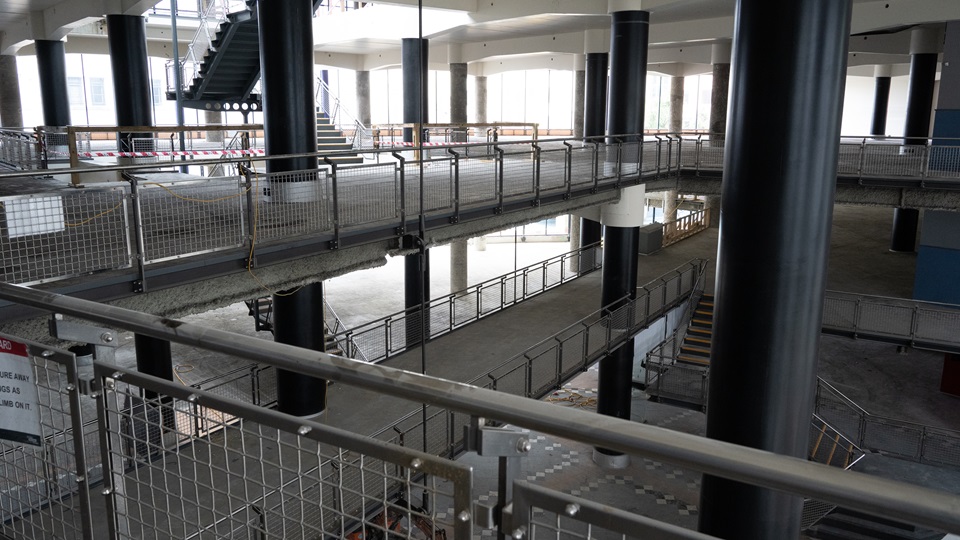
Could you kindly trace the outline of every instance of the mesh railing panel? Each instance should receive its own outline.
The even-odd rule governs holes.
[[[31,284],[104,270],[129,267],[131,263],[130,225],[126,206],[127,194],[123,187],[105,189],[91,188],[59,194],[44,194],[0,198],[0,251],[3,255],[3,265],[0,269],[0,279],[12,283]]]
[[[540,168],[539,183],[541,192],[545,192],[566,189],[566,152],[565,148],[548,149],[544,148],[541,152],[540,157]]]
[[[917,312],[916,335],[917,339],[946,343],[951,343],[955,344],[960,338],[958,335],[958,328],[960,328],[960,311],[947,309],[939,310],[920,308]]]
[[[926,176],[932,178],[956,178],[960,177],[960,147],[954,146],[944,146],[935,144],[928,149],[929,155]]]
[[[69,395],[76,390],[70,386],[67,369],[71,356],[66,353],[56,353],[49,358],[33,355],[23,359],[30,364],[39,399],[39,446],[0,439],[0,534],[12,539],[61,538],[66,539],[83,538],[83,520],[89,520],[81,505],[81,495],[85,495],[88,482],[99,478],[99,470],[89,468],[91,461],[87,463],[87,471],[79,470],[70,414],[82,416],[84,411],[72,409]],[[99,449],[95,422],[90,432],[85,425],[83,438],[85,443],[94,443],[84,449],[87,456],[95,456]],[[16,401],[15,395],[6,390],[0,406],[13,407]],[[78,474],[87,478],[83,481],[79,481]],[[30,407],[29,397],[23,400]]]
[[[572,148],[570,159],[570,183],[572,186],[587,185],[594,183],[595,161],[595,150],[593,145],[584,145],[586,146]]]
[[[459,200],[461,207],[493,202],[498,199],[497,188],[498,163],[495,154],[473,156],[459,160]]]
[[[885,453],[892,454],[915,460],[919,460],[921,456],[921,449],[922,431],[919,426],[907,426],[874,417],[866,417],[862,444],[864,448],[880,450]]]
[[[253,180],[254,199],[257,206],[253,218],[257,240],[270,240],[331,231],[333,227],[332,220],[332,190],[330,178],[324,171],[305,171],[289,173],[278,173],[269,177],[262,175]]]
[[[377,449],[379,457],[364,453],[365,443],[349,442],[345,445],[325,444],[328,438],[307,428],[296,428],[298,421],[292,418],[272,426],[257,418],[256,408],[241,406],[229,411],[175,398],[141,399],[142,388],[120,382],[112,387],[105,402],[110,416],[120,420],[112,434],[120,442],[109,451],[111,462],[125,461],[125,470],[114,470],[113,498],[119,538],[186,538],[231,537],[280,538],[345,537],[358,529],[368,535],[386,531],[386,522],[403,521],[405,530],[414,531],[420,522],[429,531],[453,532],[452,517],[432,509],[453,506],[455,484],[446,480],[464,479],[459,466],[448,462],[423,463],[432,473],[424,483],[409,465],[414,457],[424,462],[429,458],[395,447]],[[195,425],[201,417],[212,429],[199,436],[183,427]],[[421,493],[433,503],[430,508],[421,508]],[[362,437],[349,435],[348,440],[363,441]],[[243,422],[225,420],[243,417]]]
[[[394,163],[374,166],[351,168],[341,168],[337,170],[337,191],[340,227],[349,227],[399,219],[399,174]]]
[[[143,229],[144,261],[148,263],[242,246],[246,239],[243,217],[245,190],[236,178],[221,178],[201,182],[179,183],[141,182],[138,199]]]
[[[519,152],[515,149],[505,152],[503,163],[503,197],[509,197],[534,193],[536,163],[532,152]]]
[[[856,314],[858,302],[854,299],[841,297],[828,296],[824,299],[824,307],[822,324],[824,327],[833,328],[848,329],[852,330],[856,328]]]
[[[860,315],[858,323],[858,331],[896,336],[910,336],[912,332],[912,325],[914,308],[910,306],[904,306],[867,302],[863,302],[860,306]]]
[[[926,147],[918,145],[879,144],[867,144],[864,149],[862,176],[919,176],[923,169],[923,165],[925,161]]]
[[[452,209],[453,203],[453,175],[454,171],[452,161],[446,160],[438,160],[424,163],[422,179],[424,213],[435,211]],[[421,168],[418,163],[404,166],[405,176],[405,209],[408,214],[416,215],[420,213]]]
[[[838,160],[838,175],[858,175],[860,171],[862,152],[863,147],[859,144],[849,144],[841,143],[839,147]]]

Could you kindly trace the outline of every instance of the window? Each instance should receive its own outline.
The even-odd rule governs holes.
[[[159,79],[151,79],[152,93],[152,102],[154,106],[160,105],[161,101],[162,92],[161,87],[161,83]]]
[[[101,106],[106,104],[104,80],[103,78],[90,78],[90,104],[96,106]]]
[[[67,81],[68,101],[72,107],[81,107],[84,105],[83,84],[81,77],[67,77]]]

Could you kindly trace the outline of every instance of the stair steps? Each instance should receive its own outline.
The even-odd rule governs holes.
[[[945,534],[888,519],[842,508],[837,508],[805,531],[808,536],[823,540],[940,540]]]
[[[329,159],[338,165],[362,163],[364,158],[355,153],[351,152],[353,146],[341,130],[332,124],[328,116],[317,107],[316,111],[317,119],[317,151],[322,156],[325,154],[341,154],[336,156],[330,156]]]
[[[689,325],[676,359],[679,363],[705,367],[710,366],[710,352],[712,341],[713,311],[713,295],[704,294],[695,308]]]

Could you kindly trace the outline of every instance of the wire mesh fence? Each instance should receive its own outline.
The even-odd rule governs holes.
[[[472,486],[471,468],[405,447],[392,445],[313,422],[100,363],[95,368],[104,389],[98,401],[99,426],[107,443],[102,457],[110,472],[106,487],[111,533],[118,538],[170,538],[253,537],[257,538],[366,537],[391,531],[394,523],[402,522],[408,534],[443,533],[458,538],[468,538],[469,526],[436,509],[449,507],[469,511]],[[197,433],[193,428],[201,422],[209,428]]]
[[[20,539],[59,538],[92,538],[89,485],[101,479],[99,468],[91,467],[87,460],[88,451],[96,452],[99,447],[95,443],[96,425],[83,422],[83,405],[92,413],[92,405],[80,396],[76,360],[73,354],[9,336],[0,336],[0,349],[5,357],[14,356],[19,360],[11,366],[4,357],[4,371],[0,388],[0,406],[6,419],[0,444],[0,532],[5,538]],[[21,430],[9,431],[11,416],[16,416]],[[94,442],[88,449],[87,442]]]

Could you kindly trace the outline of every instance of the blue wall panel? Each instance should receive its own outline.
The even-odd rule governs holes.
[[[947,249],[920,245],[918,252],[916,266],[914,292],[914,298],[918,300],[956,304],[960,304],[960,250]]]

